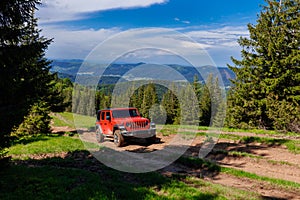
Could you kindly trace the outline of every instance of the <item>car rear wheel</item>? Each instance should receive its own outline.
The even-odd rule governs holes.
[[[102,132],[101,127],[96,127],[96,138],[98,143],[100,143],[104,142],[105,137],[104,136]]]
[[[120,147],[124,145],[124,138],[121,133],[120,130],[116,130],[114,133],[114,142],[117,147]]]

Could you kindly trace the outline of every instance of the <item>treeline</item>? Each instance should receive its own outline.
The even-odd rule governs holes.
[[[117,85],[99,85],[97,88],[75,85],[73,95],[73,112],[81,114],[94,116],[97,110],[113,107],[136,107],[144,117],[149,118],[157,123],[170,124],[189,124],[207,126],[211,125],[218,126],[222,126],[225,119],[226,106],[225,91],[220,87],[218,78],[214,78],[213,75],[209,75],[204,85],[200,82],[197,76],[194,77],[193,83],[184,83],[180,82],[174,83],[169,82],[155,83],[142,81],[128,82],[121,83]]]

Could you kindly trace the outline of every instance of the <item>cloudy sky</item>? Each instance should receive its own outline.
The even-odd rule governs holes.
[[[39,19],[39,26],[42,30],[43,35],[54,40],[47,51],[46,56],[51,59],[84,59],[103,44],[108,52],[114,52],[114,48],[125,46],[126,52],[124,57],[128,57],[128,55],[139,55],[143,52],[147,52],[153,56],[147,56],[148,62],[152,59],[157,61],[159,59],[163,63],[165,58],[168,63],[172,62],[169,49],[174,50],[180,48],[180,52],[184,52],[185,56],[196,52],[192,49],[196,47],[204,50],[214,63],[218,66],[226,66],[227,63],[231,63],[230,56],[238,58],[241,50],[237,43],[237,39],[241,36],[248,37],[247,23],[255,24],[258,15],[261,10],[261,5],[265,4],[264,0],[248,0],[244,1],[228,0],[213,0],[209,1],[199,0],[84,0],[43,0],[36,15]],[[149,40],[156,40],[154,44],[161,44],[162,48],[156,52],[154,51],[143,51],[130,49],[130,44],[139,41],[146,41]],[[166,31],[158,37],[154,34],[153,38],[149,37],[149,33],[157,32],[156,30],[171,30],[172,35],[167,35],[170,31]],[[139,57],[135,57],[132,62],[139,61]],[[131,30],[139,30],[138,35],[137,33]],[[128,37],[128,31],[133,34]],[[174,39],[163,39],[170,37]],[[146,44],[141,46],[147,48]],[[141,33],[140,29],[145,29]],[[161,52],[167,52],[165,55]],[[123,42],[119,41],[123,38]],[[148,43],[149,47],[152,45]]]

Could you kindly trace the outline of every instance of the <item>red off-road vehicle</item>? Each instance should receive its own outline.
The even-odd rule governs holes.
[[[150,120],[146,118],[141,117],[141,116],[136,108],[112,108],[110,109],[100,110],[97,112],[96,131],[96,137],[98,142],[104,142],[105,137],[113,137],[115,145],[119,147],[122,146],[127,139],[134,138],[143,138],[150,142],[156,142],[156,128],[154,123],[150,122]]]

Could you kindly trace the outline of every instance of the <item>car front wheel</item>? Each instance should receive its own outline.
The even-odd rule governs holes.
[[[116,130],[114,133],[114,142],[117,147],[120,147],[124,145],[124,138],[121,133],[120,130]]]

